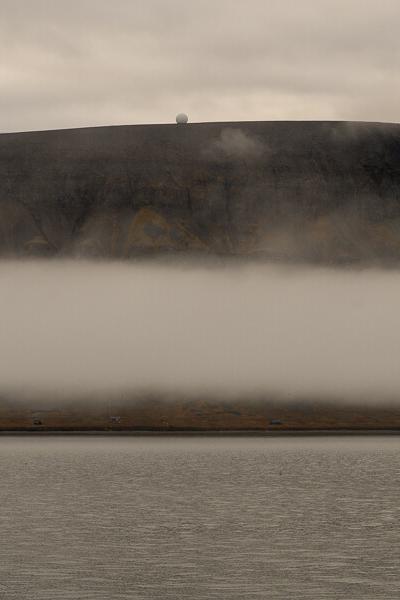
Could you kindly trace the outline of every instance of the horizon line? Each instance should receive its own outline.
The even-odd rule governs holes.
[[[176,122],[144,123],[125,123],[97,125],[87,125],[67,127],[43,129],[39,129],[17,130],[0,132],[0,136],[41,133],[63,132],[93,129],[102,129],[121,128],[136,127],[140,128],[169,127],[181,128],[194,126],[211,125],[230,125],[272,123],[281,124],[321,124],[325,123],[334,124],[382,125],[399,126],[400,122],[394,121],[379,121],[357,120],[333,119],[276,119],[256,120],[220,121],[190,121],[185,124],[177,124]]]

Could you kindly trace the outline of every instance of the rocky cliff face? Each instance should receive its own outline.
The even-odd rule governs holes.
[[[182,254],[189,255],[225,255],[329,263],[398,261],[400,257],[400,125],[328,122],[263,122],[111,127],[0,135],[0,256],[72,256],[110,258],[131,258],[146,255]]]

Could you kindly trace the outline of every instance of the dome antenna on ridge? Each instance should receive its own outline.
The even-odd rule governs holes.
[[[179,113],[176,117],[176,123],[179,125],[184,125],[188,123],[189,119],[187,114],[183,113]]]

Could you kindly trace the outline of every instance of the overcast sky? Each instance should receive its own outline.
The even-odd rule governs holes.
[[[179,111],[187,111],[192,121],[266,120],[273,119],[334,119],[400,121],[400,0],[41,0],[0,0],[0,41],[1,131],[10,131],[112,124],[172,122]]]

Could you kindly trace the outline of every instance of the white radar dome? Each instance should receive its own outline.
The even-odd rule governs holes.
[[[181,113],[176,116],[176,123],[179,124],[187,124],[189,119],[188,120],[188,115],[184,114],[185,113]]]

